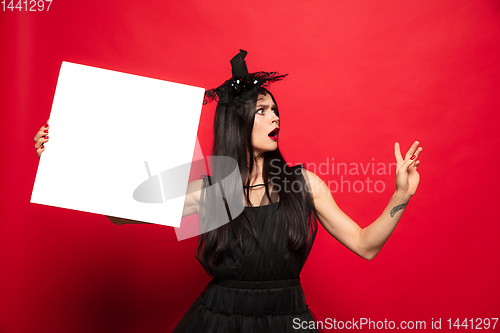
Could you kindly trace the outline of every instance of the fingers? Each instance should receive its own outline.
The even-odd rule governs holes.
[[[414,154],[410,156],[410,158],[405,159],[405,161],[401,168],[402,170],[409,171],[410,169],[410,167],[414,167],[419,165],[420,164],[420,160],[419,162],[418,158],[423,149],[422,147],[418,147],[414,153]]]
[[[45,148],[46,147],[42,145],[41,147],[36,150],[37,157],[39,157],[40,159],[42,152],[43,154],[43,152]]]
[[[47,123],[46,125],[42,126],[35,136],[34,138],[35,144],[35,148],[37,148],[37,149],[44,143],[48,141],[48,132],[49,127]]]
[[[404,161],[401,154],[400,147],[399,143],[397,141],[395,144],[395,154],[396,162],[399,164],[403,163]]]
[[[398,142],[395,143],[395,155],[398,166],[398,173],[405,173],[415,171],[420,162],[418,158],[423,149],[418,145],[420,145],[419,141],[415,141],[407,152],[404,159],[402,158],[400,150],[400,146]]]
[[[46,125],[42,126],[35,136],[34,139],[36,152],[38,157],[40,157],[45,148],[44,144],[49,141],[48,131],[49,127],[48,122]]]
[[[417,168],[420,164],[420,160],[419,160],[415,161],[415,162],[412,167],[414,167],[411,169],[417,170]]]
[[[417,150],[420,143],[418,142],[420,141],[415,141],[407,152],[405,156],[405,161],[409,158],[410,158],[414,155]]]
[[[35,136],[34,140],[35,142],[41,137],[48,135],[48,131],[49,127],[48,122],[46,125],[42,126]]]

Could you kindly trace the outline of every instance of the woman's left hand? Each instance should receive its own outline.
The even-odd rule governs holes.
[[[420,163],[418,159],[423,147],[419,147],[419,142],[415,141],[406,154],[404,160],[403,158],[400,149],[399,143],[395,142],[395,156],[397,164],[396,178],[396,192],[410,197],[414,195],[418,186],[420,178],[417,168]]]

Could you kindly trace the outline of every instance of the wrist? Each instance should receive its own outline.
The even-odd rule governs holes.
[[[396,199],[397,201],[402,203],[406,203],[411,199],[412,195],[407,194],[409,193],[405,193],[396,190],[393,195],[392,197]]]

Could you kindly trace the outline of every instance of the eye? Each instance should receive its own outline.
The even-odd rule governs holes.
[[[264,113],[264,109],[260,108],[262,109],[258,109],[256,113],[261,114],[263,115]]]

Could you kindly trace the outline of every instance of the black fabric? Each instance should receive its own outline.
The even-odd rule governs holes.
[[[270,289],[287,287],[296,286],[300,284],[300,279],[299,278],[295,279],[282,280],[266,281],[243,281],[235,280],[219,279],[215,279],[214,282],[218,285],[223,287],[243,289]]]
[[[318,332],[317,330],[301,329],[294,329],[294,320],[299,322],[315,320],[307,305],[303,291],[299,281],[299,275],[311,248],[301,253],[291,252],[287,249],[287,229],[284,208],[279,202],[255,207],[246,207],[245,210],[249,213],[257,235],[257,241],[249,234],[244,237],[244,248],[238,245],[236,239],[231,240],[230,249],[220,264],[209,266],[201,264],[213,279],[179,322],[172,332],[179,333],[234,333],[243,332],[247,333],[278,332]]]
[[[289,74],[280,75],[276,72],[264,72],[262,71],[249,74],[245,60],[247,52],[242,50],[230,60],[232,70],[232,77],[217,88],[208,90],[205,92],[203,104],[206,104],[210,101],[220,102],[225,104],[230,103],[244,92],[259,87],[267,87],[271,83],[282,80]]]

